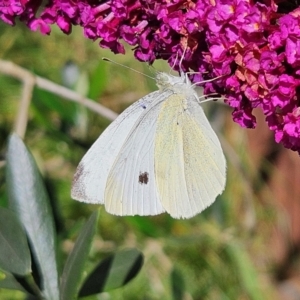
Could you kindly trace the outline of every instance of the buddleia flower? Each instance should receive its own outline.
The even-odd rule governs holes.
[[[116,53],[125,54],[124,43],[132,47],[136,59],[152,63],[158,59],[167,60],[175,70],[179,70],[179,57],[183,56],[182,67],[183,71],[192,70],[198,72],[190,77],[194,83],[218,77],[218,79],[203,84],[205,93],[218,93],[224,96],[225,102],[233,108],[232,119],[243,127],[253,128],[257,125],[253,112],[255,108],[263,111],[268,126],[274,133],[275,141],[282,144],[287,148],[300,152],[300,105],[299,100],[300,56],[300,9],[295,1],[253,0],[134,0],[114,0],[108,1],[86,0],[54,0],[50,1],[14,0],[0,0],[0,19],[13,26],[17,17],[32,30],[38,30],[43,34],[51,34],[51,26],[57,26],[66,34],[70,34],[73,26],[82,26],[85,37],[94,41],[98,40],[100,47],[107,48]]]

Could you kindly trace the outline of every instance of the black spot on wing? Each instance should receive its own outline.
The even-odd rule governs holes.
[[[139,177],[139,183],[143,184],[147,184],[149,180],[149,176],[148,178],[149,173],[147,172],[140,172]]]

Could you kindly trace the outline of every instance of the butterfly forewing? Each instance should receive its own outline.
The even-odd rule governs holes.
[[[84,202],[102,204],[104,203],[104,193],[108,176],[111,169],[125,142],[138,121],[141,115],[145,114],[145,107],[149,106],[154,99],[159,95],[159,92],[153,92],[133,104],[122,113],[114,122],[109,125],[85,155],[79,165],[74,176],[71,194],[72,198]]]

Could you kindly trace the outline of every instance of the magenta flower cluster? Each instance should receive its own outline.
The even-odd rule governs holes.
[[[86,37],[93,40],[100,39],[100,46],[111,49],[114,53],[125,53],[122,41],[134,47],[135,57],[142,61],[152,62],[157,59],[167,59],[172,66],[178,70],[178,57],[182,56],[185,49],[182,67],[185,71],[192,70],[200,73],[191,77],[194,82],[221,76],[218,80],[205,84],[205,93],[219,93],[225,96],[226,101],[233,109],[233,119],[243,127],[254,128],[257,121],[252,113],[254,108],[259,108],[264,112],[268,126],[275,134],[275,140],[290,149],[300,152],[300,100],[299,96],[300,62],[300,9],[295,5],[291,5],[296,1],[255,0],[107,0],[50,0],[46,1],[38,0],[0,0],[0,18],[7,23],[14,26],[16,16],[32,30],[39,30],[44,34],[49,34],[51,30],[50,25],[55,24],[66,34],[70,33],[74,24],[82,26]],[[284,8],[284,2],[288,3]]]

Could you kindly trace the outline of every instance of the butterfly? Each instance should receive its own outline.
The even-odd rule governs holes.
[[[157,72],[155,79],[159,90],[152,92],[131,105],[112,122],[100,136],[81,160],[74,176],[71,194],[72,198],[84,202],[96,204],[104,204],[107,212],[116,215],[155,215],[165,212],[169,213],[173,218],[189,218],[199,213],[214,202],[216,197],[224,191],[226,179],[226,161],[218,138],[207,119],[201,106],[200,100],[194,88],[186,73],[181,72],[180,77],[161,72]]]

